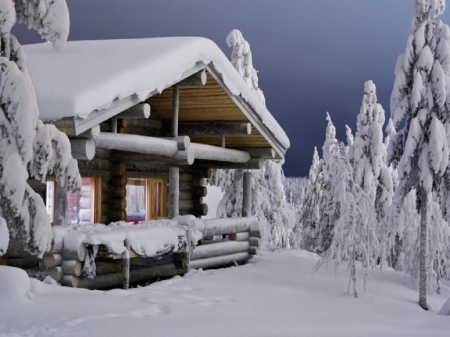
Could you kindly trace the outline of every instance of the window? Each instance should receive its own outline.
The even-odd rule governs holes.
[[[167,184],[165,179],[161,178],[155,178],[137,179],[131,178],[127,180],[126,192],[127,206],[126,210],[127,214],[126,221],[136,223],[144,220],[160,218],[166,216],[166,188]]]
[[[101,177],[86,177],[82,179],[82,185],[80,194],[74,193],[67,193],[66,219],[68,224],[90,224],[101,221],[101,211],[100,207],[101,203]],[[57,188],[55,181],[47,181],[46,200],[46,206],[51,222],[54,222],[56,206],[58,197]]]

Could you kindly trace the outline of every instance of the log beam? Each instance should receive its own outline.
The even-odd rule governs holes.
[[[207,82],[207,75],[205,70],[202,70],[190,76],[178,83],[179,86],[204,86]]]
[[[182,140],[178,138],[176,139],[168,139],[135,135],[110,133],[102,132],[96,141],[97,147],[105,149],[116,150],[139,153],[171,158],[182,163],[184,162],[193,163],[194,159],[194,153],[190,148],[184,151],[179,151],[179,146],[181,143],[185,144],[189,142],[186,138]]]
[[[115,117],[121,119],[121,118],[132,119],[148,119],[150,116],[151,112],[151,108],[149,104],[147,103],[142,103],[134,106],[126,110]]]
[[[196,143],[191,143],[191,147],[195,152],[195,158],[198,159],[217,161],[229,162],[238,163],[247,163],[252,158],[248,152],[231,149],[223,148],[204,144]]]
[[[93,139],[81,138],[70,138],[72,156],[74,159],[91,160],[94,158],[96,151],[95,143]]]

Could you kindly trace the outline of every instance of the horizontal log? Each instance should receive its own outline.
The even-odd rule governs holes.
[[[260,238],[252,237],[251,238],[250,236],[249,241],[250,246],[258,248],[260,247]]]
[[[249,232],[242,232],[238,233],[234,233],[229,235],[229,240],[234,241],[248,241],[249,239]]]
[[[97,147],[107,149],[125,151],[147,154],[157,155],[163,157],[169,157],[180,161],[190,157],[188,156],[193,152],[187,152],[187,154],[179,153],[178,145],[177,141],[154,137],[150,137],[135,135],[110,133],[102,132],[96,141]]]
[[[66,247],[63,248],[61,252],[61,257],[62,255],[63,260],[71,260],[84,261],[86,256],[87,250],[85,245],[84,244],[80,244],[74,249],[69,249]]]
[[[194,201],[191,199],[181,199],[183,200],[179,200],[179,209],[188,210],[190,210],[194,208]]]
[[[257,217],[244,217],[240,218],[224,218],[208,219],[204,220],[205,229],[200,229],[204,236],[207,237],[216,235],[233,234],[233,233],[246,232],[250,231],[253,222],[257,221]]]
[[[38,268],[39,266],[40,259],[36,257],[31,257],[15,258],[7,257],[6,264],[6,265],[23,269],[27,269]]]
[[[261,238],[261,234],[259,230],[258,231],[252,230],[250,230],[249,235],[250,237]]]
[[[192,192],[189,188],[189,190],[180,190],[179,193],[179,197],[180,201],[183,200],[193,200],[194,197]]]
[[[151,112],[151,108],[149,104],[147,103],[141,103],[132,107],[117,115],[116,118],[137,119],[146,119],[150,117]]]
[[[251,169],[258,169],[256,170],[262,169],[263,165],[263,161],[258,158],[252,158],[247,162],[244,163],[226,162],[207,160],[200,160],[196,157],[195,163],[195,167],[198,168],[222,169],[240,169],[244,170]]]
[[[204,69],[186,78],[178,83],[176,84],[179,86],[204,86],[207,82],[207,75]]]
[[[122,272],[123,268],[121,264],[117,263],[112,263],[113,261],[116,262],[116,261],[120,262],[123,260],[116,260],[96,258],[95,260],[96,268],[96,277],[100,276],[98,275],[103,275]]]
[[[191,143],[191,147],[195,153],[195,159],[199,159],[217,161],[231,162],[238,163],[244,163],[248,162],[251,158],[248,152],[224,148],[208,145],[197,143]]]
[[[92,279],[76,277],[76,276],[65,275],[61,280],[61,285],[77,288],[94,289],[104,289],[122,286],[124,279],[124,275],[121,271],[117,273],[99,275]],[[184,274],[187,271],[179,269],[172,263],[163,265],[130,270],[130,283],[134,283],[154,280],[155,278],[167,277]]]
[[[256,247],[250,247],[248,251],[250,255],[257,255],[258,253],[258,248]]]
[[[232,122],[213,122],[210,121],[206,122],[185,122],[179,124],[179,134],[186,135],[218,135],[235,134],[239,134],[250,135],[252,131],[251,125],[250,123]]]
[[[230,265],[237,263],[241,263],[247,261],[250,255],[246,252],[242,252],[238,253],[213,257],[209,258],[190,261],[190,269],[198,269],[200,268],[204,269],[222,267]]]
[[[112,165],[111,170],[112,175],[115,176],[122,176],[126,174],[126,165],[123,163],[118,163],[120,164],[116,164]]]
[[[249,242],[228,241],[212,244],[202,246],[202,245],[195,247],[191,257],[191,261],[194,260],[202,259],[231,254],[243,252],[247,252],[249,248]]]
[[[61,265],[61,264],[63,260],[62,256],[59,254],[44,254],[43,261],[44,265],[47,269]]]
[[[191,210],[193,215],[200,216],[206,216],[208,213],[208,206],[206,203],[202,203],[204,204],[194,205],[194,206]]]
[[[100,126],[98,125],[76,136],[78,138],[82,138],[93,139],[97,138],[101,131]],[[71,135],[72,137],[76,135]]]
[[[63,272],[65,275],[69,275],[80,276],[82,271],[82,264],[80,261],[72,260],[64,260],[61,265],[61,268]]]
[[[64,274],[61,267],[59,266],[51,268],[50,268],[46,270],[47,275],[48,275],[52,278],[57,282],[58,282],[63,278]]]
[[[190,138],[186,136],[179,136],[175,137],[168,137],[164,139],[175,141],[177,144],[178,150],[184,150],[189,149],[191,142],[190,143]]]
[[[92,160],[94,157],[96,152],[96,148],[95,143],[93,139],[79,138],[70,138],[71,148],[72,157],[76,159],[87,160]]]
[[[98,159],[107,159],[109,160],[111,156],[112,152],[113,151],[105,149],[97,148],[96,149],[96,153],[95,158]]]
[[[256,158],[273,159],[276,157],[276,153],[274,149],[272,148],[242,148],[241,150],[248,152],[252,158]]]

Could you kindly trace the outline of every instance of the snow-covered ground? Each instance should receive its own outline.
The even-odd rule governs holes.
[[[337,275],[323,271],[311,273],[317,259],[314,255],[301,251],[290,250],[263,254],[255,258],[247,266],[209,271],[193,271],[183,277],[178,277],[145,287],[128,290],[92,291],[64,288],[35,281],[31,281],[31,292],[23,296],[27,282],[17,275],[7,283],[1,276],[9,273],[0,268],[0,281],[7,286],[0,289],[0,336],[40,336],[182,336],[281,336],[449,336],[450,317],[436,314],[450,295],[449,283],[444,286],[444,296],[430,296],[431,312],[424,312],[417,304],[417,291],[402,274],[392,271],[372,271],[369,293],[356,299],[346,294],[348,276],[344,267]],[[16,292],[7,291],[8,287]]]

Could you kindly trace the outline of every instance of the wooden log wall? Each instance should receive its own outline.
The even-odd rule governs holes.
[[[205,221],[205,227],[202,231],[204,238],[194,250],[191,256],[190,267],[194,269],[201,268],[205,269],[223,267],[245,263],[255,255],[257,254],[260,244],[260,231],[255,217],[241,217],[243,218],[219,219],[210,219]]]
[[[84,261],[86,257],[86,247],[82,243],[81,246],[74,250],[69,250],[63,247],[59,251],[54,250],[45,254],[43,261],[48,275],[64,286],[91,289],[107,289],[120,287],[129,283],[151,282],[164,277],[169,277],[177,275],[183,275],[188,272],[189,264],[189,255],[185,252],[179,252],[158,258],[132,258],[112,259],[99,257],[95,259],[96,265],[96,275],[93,279],[85,278],[82,272]]]

